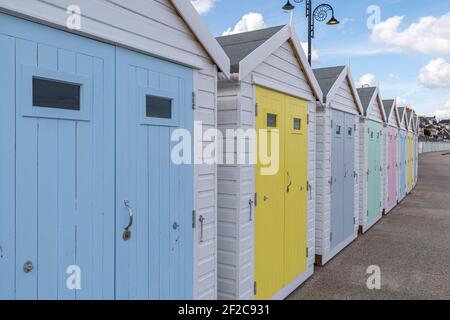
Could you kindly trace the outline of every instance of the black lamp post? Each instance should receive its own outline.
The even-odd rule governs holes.
[[[329,25],[336,25],[340,22],[335,18],[334,14],[334,10],[332,6],[328,4],[322,4],[318,6],[313,10],[312,0],[306,0],[306,16],[308,19],[308,59],[310,66],[312,62],[312,40],[315,34],[315,21],[321,22],[325,21],[327,17],[329,12],[331,11],[331,19],[326,23]],[[287,11],[291,11],[295,9],[295,6],[291,4],[290,0],[287,0],[287,3],[283,6],[283,10]],[[293,0],[294,2],[299,3],[303,2],[303,0]]]

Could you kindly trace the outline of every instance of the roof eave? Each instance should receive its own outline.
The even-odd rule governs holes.
[[[224,75],[228,78],[230,77],[230,60],[223,49],[211,33],[191,3],[185,0],[170,0],[180,16],[182,17],[191,30],[210,57]]]

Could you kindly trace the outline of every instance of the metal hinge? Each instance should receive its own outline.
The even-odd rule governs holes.
[[[254,281],[254,293],[255,297],[257,293],[257,283],[258,282]]]
[[[331,128],[333,128],[333,120],[331,120]]]
[[[309,249],[307,246],[306,251],[306,256],[308,259],[309,255]]]
[[[354,124],[354,130],[356,133],[357,128],[356,124]]]
[[[330,242],[332,242],[333,237],[332,236],[332,232],[330,232]]]
[[[258,103],[255,103],[255,116],[258,116],[259,107]]]
[[[354,216],[353,219],[354,225],[356,225],[356,218]]]
[[[196,93],[194,92],[192,92],[192,109],[195,110],[196,108]]]
[[[369,210],[367,210],[367,216],[369,216]]]
[[[192,210],[192,228],[195,229],[196,227],[196,211],[194,210]]]
[[[257,198],[257,193],[255,193],[254,196],[254,205],[256,208],[258,201],[257,203],[258,196]]]
[[[308,113],[307,118],[307,124],[311,123],[310,122],[310,117]]]

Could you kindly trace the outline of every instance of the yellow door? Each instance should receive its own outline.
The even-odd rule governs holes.
[[[258,106],[258,115],[256,119],[256,128],[258,132],[258,162],[256,168],[256,182],[257,202],[255,214],[255,263],[256,299],[269,299],[306,270],[307,222],[307,185],[308,159],[307,136],[308,129],[307,118],[307,102],[267,89],[257,87],[256,94]],[[269,162],[262,154],[270,154],[273,161]],[[278,161],[278,165],[273,164]],[[278,149],[278,158],[276,154]]]
[[[308,143],[307,102],[287,96],[286,98],[285,127],[285,174],[286,182],[285,205],[285,226],[284,241],[285,245],[284,270],[284,286],[290,283],[306,270],[307,259],[306,255],[307,245],[307,214],[308,170]]]
[[[257,201],[255,209],[255,265],[256,299],[270,299],[283,285],[283,250],[284,210],[284,190],[285,180],[282,174],[284,170],[283,165],[284,146],[282,142],[284,138],[284,124],[283,117],[284,95],[257,87],[258,116],[256,118],[256,126],[258,137],[258,162],[256,168],[256,183]],[[278,160],[279,166],[274,174],[267,169],[271,167],[268,161],[260,156],[261,152],[270,155],[274,160],[277,155],[264,152],[261,148],[269,150],[275,149],[278,144]]]

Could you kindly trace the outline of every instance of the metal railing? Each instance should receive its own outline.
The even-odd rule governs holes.
[[[435,152],[448,151],[450,152],[450,142],[433,142],[429,141],[425,142],[421,141],[420,143],[419,141],[419,154],[431,152]]]

